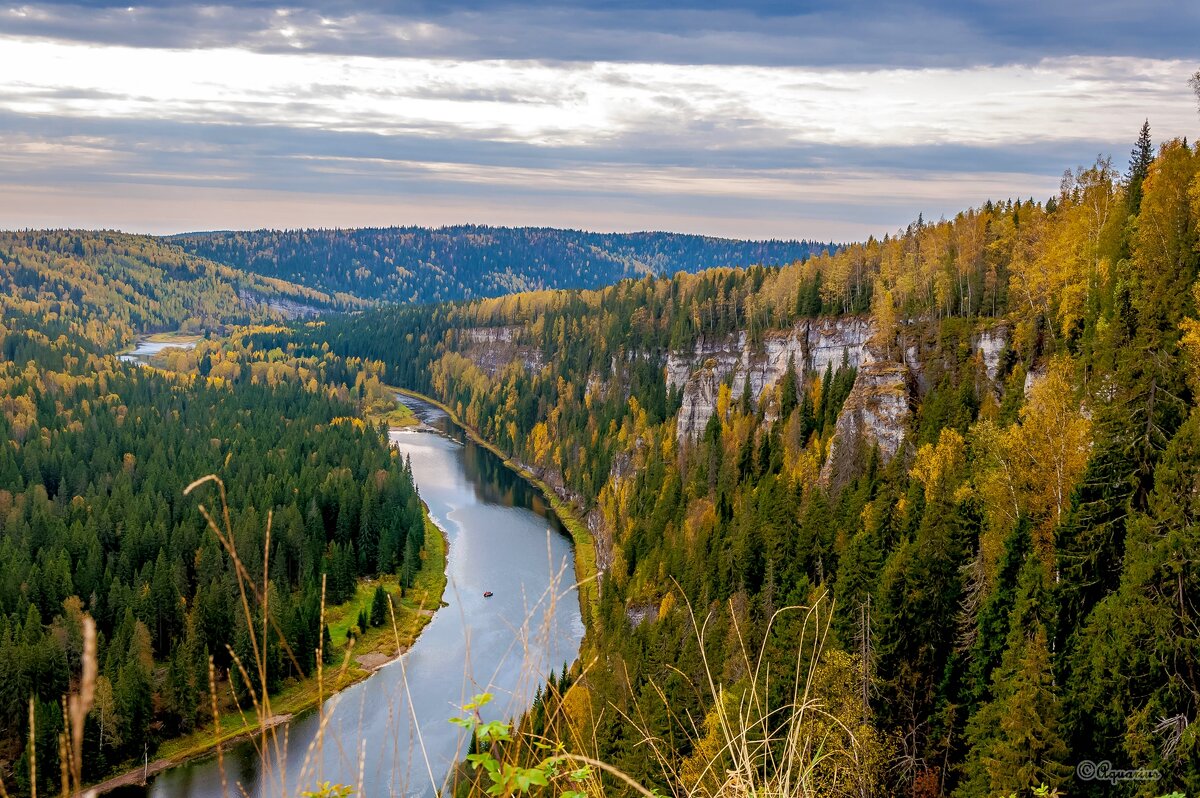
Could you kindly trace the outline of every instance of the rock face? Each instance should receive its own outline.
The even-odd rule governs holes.
[[[783,376],[790,358],[794,360],[798,372],[822,374],[831,363],[836,368],[845,358],[849,365],[857,367],[864,361],[866,343],[872,333],[872,326],[868,318],[844,318],[802,320],[789,330],[769,332],[760,344],[752,345],[744,332],[714,340],[702,339],[690,350],[669,353],[666,365],[668,385],[682,390],[682,404],[677,426],[677,434],[681,439],[695,437],[702,432],[714,410],[720,384],[731,377],[734,396],[740,396],[746,380],[750,382],[751,392],[756,400]]]
[[[925,383],[927,362],[923,362],[923,356],[937,356],[935,352],[921,349],[916,343],[902,343],[900,354],[902,362],[876,358],[876,352],[865,350],[853,388],[840,413],[820,478],[825,486],[838,489],[860,472],[872,447],[878,446],[881,464],[885,464],[899,453],[904,443],[916,397],[930,388]],[[1001,355],[1008,343],[1009,331],[1003,325],[976,332],[970,339],[970,346],[980,353],[987,376],[996,392],[1000,390],[997,380]]]
[[[972,346],[981,353],[988,378],[994,383],[996,382],[1001,354],[1008,342],[1008,329],[1002,326],[998,326],[991,329],[980,332],[973,337]]]
[[[329,309],[281,297],[265,297],[247,290],[238,290],[238,297],[247,308],[255,308],[265,306],[288,319],[305,318],[310,318],[327,311]]]
[[[460,352],[472,360],[478,367],[493,377],[514,361],[521,363],[526,369],[532,372],[540,371],[544,364],[541,351],[533,347],[517,343],[520,328],[513,326],[495,326],[463,329],[461,333],[465,345]]]
[[[860,471],[871,448],[878,445],[881,463],[887,463],[898,453],[904,441],[910,419],[915,386],[912,372],[906,364],[888,361],[868,359],[859,369],[854,385],[839,415],[820,478],[823,485],[838,489]]]

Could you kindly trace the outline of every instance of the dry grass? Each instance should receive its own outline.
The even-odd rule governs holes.
[[[389,795],[424,793],[445,796],[522,794],[514,778],[502,783],[492,773],[542,773],[556,795],[601,796],[615,789],[630,795],[652,796],[667,793],[690,798],[760,798],[871,794],[863,773],[872,767],[856,737],[861,729],[828,699],[825,647],[832,610],[822,597],[809,606],[781,609],[772,621],[790,612],[803,614],[801,645],[791,674],[770,674],[765,649],[747,652],[735,619],[734,632],[742,643],[740,677],[733,686],[723,684],[711,663],[703,661],[704,685],[712,710],[707,718],[682,717],[680,724],[691,730],[693,756],[684,760],[648,731],[643,718],[625,715],[622,720],[642,734],[640,745],[651,751],[663,774],[659,790],[653,791],[593,755],[603,715],[615,709],[594,709],[587,691],[590,663],[576,663],[572,688],[557,699],[544,736],[535,735],[510,722],[492,720],[506,729],[501,740],[490,739],[480,751],[496,768],[460,766],[441,776],[434,771],[411,700],[405,658],[398,660],[403,692],[371,711],[388,713],[387,739],[365,739],[360,715],[359,729],[347,739],[331,732],[330,720],[341,698],[335,691],[346,682],[353,658],[348,654],[331,674],[317,654],[317,730],[297,767],[288,767],[287,723],[277,723],[280,702],[262,687],[267,683],[266,638],[272,631],[268,586],[271,519],[268,515],[262,575],[250,575],[234,547],[224,484],[213,474],[187,486],[189,494],[206,485],[216,488],[219,509],[200,504],[200,511],[230,559],[238,578],[240,610],[252,632],[252,661],[243,661],[230,649],[233,664],[248,687],[249,704],[232,716],[219,712],[217,697],[222,687],[210,658],[209,687],[213,724],[207,735],[215,744],[223,797],[249,795],[251,788],[227,777],[224,739],[248,734],[258,762],[259,793],[272,796],[366,796],[367,747],[398,745],[402,730],[408,732],[407,771],[391,774]],[[521,677],[503,717],[514,718],[526,711],[547,670],[536,652],[547,651],[557,607],[578,585],[566,585],[565,564],[554,571],[546,592],[527,601],[525,624],[512,630],[510,655],[522,661]],[[91,619],[85,617],[83,667],[78,689],[64,700],[65,731],[61,737],[62,796],[87,795],[81,780],[83,724],[92,703],[96,678],[96,632]],[[769,704],[771,679],[785,678],[792,688],[783,706]],[[397,607],[389,601],[391,639],[397,651],[405,645]],[[702,652],[711,618],[699,619],[686,607]],[[479,684],[470,679],[469,653],[463,695],[484,691],[496,674]],[[323,773],[328,751],[337,752],[337,773]],[[467,716],[476,729],[488,722],[476,708]],[[466,760],[468,736],[463,735],[455,759]],[[329,621],[322,590],[321,623]],[[295,659],[284,640],[284,655]],[[327,783],[328,775],[344,783]]]
[[[245,569],[233,546],[224,486],[218,477],[208,476],[187,487],[189,493],[209,483],[216,487],[221,509],[215,514],[202,503],[199,510],[233,563],[239,582],[240,607],[255,638],[252,642],[253,662],[243,662],[229,652],[248,689],[250,702],[235,729],[215,715],[213,730],[217,735],[255,731],[251,738],[260,768],[258,778],[271,795],[336,794],[337,788],[348,787],[354,795],[365,795],[366,745],[387,747],[391,740],[365,740],[361,728],[347,740],[330,732],[330,720],[342,696],[338,695],[319,703],[317,731],[297,768],[289,768],[286,725],[272,723],[280,711],[278,700],[261,689],[266,682],[265,647],[260,644],[271,631],[266,621],[255,622],[255,617],[268,618],[270,596],[258,587],[267,581],[254,579]],[[507,707],[510,716],[526,708],[549,663],[538,663],[536,652],[548,650],[558,603],[578,586],[566,585],[565,564],[558,568],[542,595],[529,598],[522,627],[511,629],[512,643],[507,655],[523,663],[513,697],[522,706]],[[409,772],[393,774],[391,794],[409,794],[413,790],[451,796],[463,781],[470,782],[479,775],[455,768],[440,778],[434,771],[412,703],[406,698],[410,691],[405,657],[397,663],[404,689],[386,708],[374,707],[375,712],[387,711],[388,727],[399,740],[405,730],[410,741]],[[348,654],[333,677],[318,665],[317,680],[318,698],[323,698],[345,682],[354,657]],[[400,620],[400,610],[389,598],[391,645],[401,651],[407,644]],[[518,735],[504,753],[505,761],[515,761],[539,750],[533,741]],[[336,751],[342,785],[327,785],[322,770],[328,751]],[[587,758],[556,752],[556,760],[590,766]],[[482,683],[465,684],[464,689],[482,692],[498,675],[492,672]],[[224,793],[235,796],[246,791],[243,785],[223,783]],[[335,622],[322,602],[322,624],[329,622],[336,641]],[[351,621],[359,606],[353,602],[339,612]],[[465,738],[455,758],[461,761],[467,754]],[[223,757],[223,745],[217,744],[218,757]],[[364,601],[373,588],[362,589]],[[595,763],[596,773],[608,767]],[[270,543],[268,515],[267,548]],[[264,569],[270,568],[264,555]],[[224,780],[224,761],[220,762]]]
[[[774,614],[768,627],[790,614],[803,617],[791,672],[771,673],[766,642],[756,651],[748,650],[733,607],[727,607],[740,652],[734,662],[710,663],[704,653],[713,614],[698,619],[690,606],[685,606],[702,656],[700,685],[678,668],[672,668],[706,699],[711,709],[706,717],[680,716],[658,684],[650,684],[677,727],[685,729],[692,755],[681,758],[669,742],[655,735],[641,710],[621,714],[621,720],[641,736],[636,745],[649,751],[661,774],[654,794],[690,798],[787,798],[843,796],[864,798],[878,794],[889,753],[887,742],[877,738],[868,721],[867,695],[861,684],[871,677],[861,666],[861,660],[827,648],[833,604],[822,594],[808,606],[785,607]],[[594,749],[602,717],[567,728],[567,739],[579,750]],[[774,681],[789,687],[786,700],[773,704],[770,698]],[[736,674],[728,685],[719,674]],[[605,795],[602,788],[588,795]]]

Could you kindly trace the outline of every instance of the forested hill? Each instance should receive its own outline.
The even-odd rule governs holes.
[[[153,754],[158,744],[211,721],[215,700],[223,714],[251,705],[251,687],[239,679],[235,661],[259,667],[258,695],[313,675],[320,654],[330,665],[345,656],[346,637],[335,642],[320,624],[321,608],[354,600],[358,577],[391,577],[410,588],[424,559],[425,523],[411,473],[383,436],[363,419],[366,403],[392,394],[334,356],[252,363],[250,353],[221,351],[216,339],[197,342],[205,360],[191,375],[162,369],[184,351],[175,348],[153,368],[125,362],[114,354],[142,333],[183,328],[216,332],[243,322],[275,320],[313,308],[342,307],[355,303],[206,261],[150,237],[105,232],[33,231],[0,234],[0,795],[59,794],[64,694],[79,689],[86,614],[96,627],[95,703],[84,724],[85,754],[78,777],[91,782]],[[198,501],[221,508],[212,484],[187,497],[184,486],[208,474],[220,475],[231,505],[226,540],[255,575],[269,562],[270,618],[278,627],[260,649],[254,638],[263,618],[252,618],[235,599],[246,582],[198,508]],[[268,585],[257,581],[253,592],[266,596]],[[397,614],[419,612],[401,601]]]
[[[131,342],[136,334],[180,329],[202,331],[228,325],[358,306],[355,298],[334,295],[228,267],[189,254],[156,238],[109,231],[32,230],[0,233],[0,308],[3,312],[0,339],[4,337],[3,328],[33,330],[52,339],[64,333],[80,344],[110,351]],[[16,360],[12,351],[4,356]]]
[[[611,234],[547,228],[511,228],[468,225],[438,228],[409,227],[193,233],[172,237],[171,241],[192,253],[245,270],[329,292],[346,292],[366,299],[422,303],[474,298],[547,288],[592,288],[611,284],[623,278],[670,274],[719,266],[778,265],[801,260],[834,245],[792,240],[747,241],[662,232]]]
[[[1124,175],[1105,161],[1071,172],[1049,202],[997,202],[780,269],[726,269],[621,283],[598,291],[546,291],[448,306],[394,307],[259,337],[254,350],[331,351],[385,361],[388,380],[432,394],[587,512],[604,575],[581,666],[551,682],[522,727],[615,765],[641,783],[678,796],[801,794],[835,796],[1200,795],[1200,313],[1200,150],[1178,139],[1153,152],[1146,137]],[[1094,780],[1086,762],[1143,771],[1144,782]]]

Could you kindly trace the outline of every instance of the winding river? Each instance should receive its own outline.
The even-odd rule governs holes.
[[[195,348],[199,338],[158,341],[143,340],[128,350],[117,355],[121,360],[132,363],[149,363],[153,357],[168,348],[191,349]]]
[[[237,744],[224,754],[229,796],[241,795],[237,783],[255,798],[283,798],[324,780],[355,786],[357,796],[430,796],[443,786],[451,768],[466,752],[466,733],[449,721],[473,695],[487,690],[496,696],[484,713],[486,719],[511,717],[527,708],[546,675],[577,656],[584,628],[575,591],[572,543],[539,492],[487,450],[473,443],[437,408],[407,396],[403,400],[423,422],[419,428],[391,431],[391,441],[411,462],[415,480],[433,519],[449,539],[446,602],[406,654],[326,702],[324,734],[315,710],[279,728],[280,748],[262,756],[249,741]],[[161,773],[147,788],[127,794],[171,798],[221,798],[223,781],[215,757],[189,762]]]

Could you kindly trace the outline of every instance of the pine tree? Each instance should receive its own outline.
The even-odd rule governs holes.
[[[323,627],[322,634],[322,654],[323,664],[328,665],[333,663],[335,655],[334,651],[332,638],[328,624]]]
[[[417,572],[420,566],[420,554],[417,542],[414,535],[410,533],[407,537],[401,571],[401,585],[405,588],[412,588]]]
[[[816,416],[810,393],[807,390],[803,392],[803,397],[799,406],[800,410],[799,420],[800,428],[800,441],[802,445],[806,445],[814,432],[817,431],[817,425]]]
[[[832,362],[829,362],[821,382],[820,399],[816,411],[817,432],[823,434],[829,424],[830,408],[830,395],[834,380]]]
[[[1188,730],[1196,711],[1196,695],[1200,694],[1200,670],[1197,665],[1200,648],[1200,580],[1197,554],[1200,550],[1200,500],[1195,489],[1200,479],[1200,414],[1194,413],[1180,429],[1158,465],[1147,513],[1135,513],[1130,520],[1120,589],[1100,602],[1078,635],[1078,646],[1072,653],[1067,721],[1075,749],[1096,751],[1096,759],[1109,758],[1159,770],[1191,794],[1200,789],[1200,740]]]
[[[167,561],[166,552],[160,548],[155,562],[150,591],[153,610],[153,619],[154,649],[161,656],[166,656],[182,624],[182,607],[178,591],[175,585],[171,568]]]
[[[124,743],[127,754],[137,755],[149,740],[148,734],[153,716],[153,692],[150,635],[142,623],[137,621],[130,649],[125,653],[126,658],[119,670],[114,689],[114,695],[117,712],[121,720],[120,736]]]

